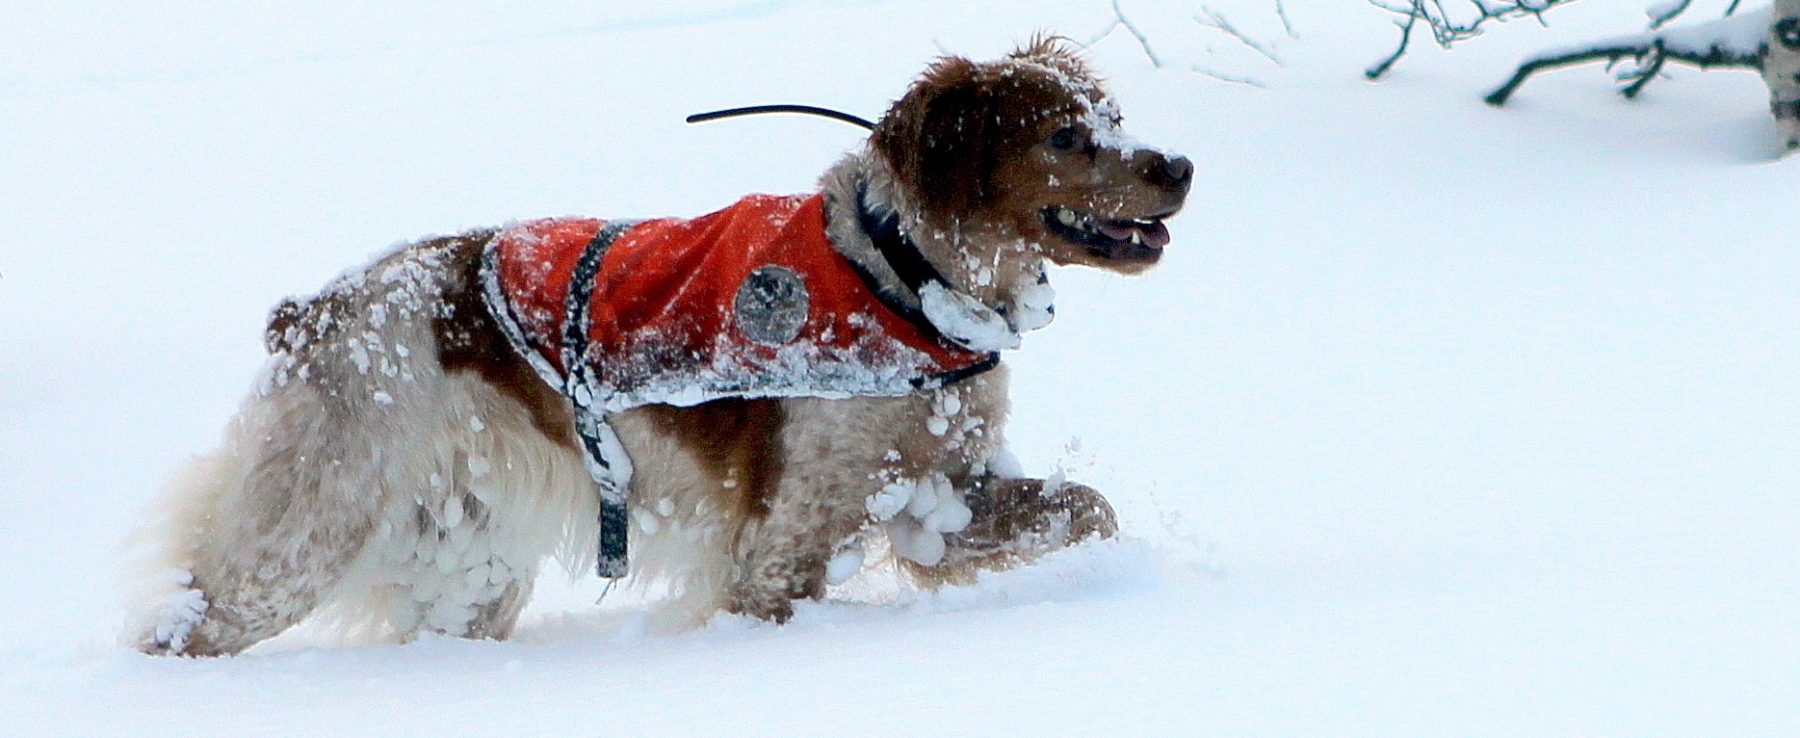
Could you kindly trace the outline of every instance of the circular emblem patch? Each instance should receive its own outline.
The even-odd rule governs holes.
[[[810,297],[802,277],[789,268],[776,265],[766,265],[753,270],[742,283],[736,293],[733,306],[740,331],[749,339],[761,344],[775,346],[788,344],[796,339],[808,316]]]

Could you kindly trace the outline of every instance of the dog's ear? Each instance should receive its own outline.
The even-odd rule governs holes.
[[[974,212],[988,204],[997,154],[994,137],[999,125],[997,95],[975,64],[960,56],[939,59],[886,113],[870,138],[874,149],[887,160],[902,184],[927,212],[957,216]]]

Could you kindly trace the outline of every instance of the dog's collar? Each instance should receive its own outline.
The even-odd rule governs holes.
[[[994,351],[1019,348],[1020,336],[1004,307],[990,307],[968,294],[954,289],[900,226],[900,215],[891,209],[870,207],[867,196],[868,184],[865,180],[857,185],[856,210],[859,226],[879,255],[910,295],[901,295],[858,264],[857,271],[869,287],[886,306],[911,322],[961,348],[979,351]]]

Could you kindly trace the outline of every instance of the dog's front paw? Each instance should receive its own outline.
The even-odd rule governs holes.
[[[930,567],[903,560],[916,582],[932,587],[947,583],[970,583],[979,570],[1002,570],[1026,563],[1051,552],[1091,538],[1109,539],[1119,532],[1115,510],[1099,492],[1085,485],[1063,482],[1046,489],[1045,481],[1034,479],[1002,479],[989,477],[978,480],[965,496],[972,520],[961,530],[943,537],[948,550],[940,563]]]
[[[1105,498],[1093,488],[1081,484],[1065,483],[1059,490],[1047,496],[1052,506],[1068,513],[1067,534],[1064,545],[1072,545],[1091,537],[1105,539],[1114,537],[1118,531],[1116,512]]]
[[[971,523],[947,541],[967,555],[1007,550],[1027,556],[1074,544],[1091,537],[1108,538],[1117,534],[1116,514],[1104,497],[1090,486],[1064,482],[1047,489],[1044,480],[987,478],[977,483],[966,497],[973,515]]]
[[[746,615],[783,625],[793,617],[792,599],[785,591],[739,583],[732,588],[726,608],[730,613]]]
[[[808,562],[798,565],[788,562],[774,562],[758,567],[731,587],[726,609],[732,613],[743,614],[780,624],[788,621],[793,615],[792,601],[799,599],[823,597],[825,589],[825,568],[823,562]]]

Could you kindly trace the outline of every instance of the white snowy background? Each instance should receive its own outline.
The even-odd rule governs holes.
[[[1198,185],[1163,266],[1139,278],[1058,270],[1058,320],[1017,354],[1013,445],[1030,472],[1064,471],[1111,496],[1127,534],[967,588],[804,605],[786,628],[725,617],[693,635],[648,636],[629,596],[594,607],[596,584],[549,577],[513,641],[347,646],[303,632],[234,659],[149,659],[119,647],[122,546],[158,486],[183,459],[212,445],[259,363],[265,310],[397,241],[537,215],[697,215],[751,191],[802,192],[859,132],[821,119],[771,117],[686,127],[684,114],[732,105],[794,100],[876,116],[939,49],[990,58],[1041,28],[1089,40],[1113,20],[1108,2],[809,0],[443,5],[397,0],[211,3],[158,0],[110,5],[15,1],[0,16],[0,735],[415,735],[1796,736],[1800,724],[1800,161],[1775,161],[1773,124],[1756,74],[1672,68],[1635,103],[1620,99],[1598,67],[1544,75],[1500,111],[1479,100],[1533,50],[1642,29],[1641,3],[1593,0],[1497,29],[1449,54],[1423,44],[1378,85],[1359,76],[1395,39],[1387,17],[1357,0],[1286,0],[1291,36],[1267,0],[1207,2],[1276,59],[1194,21],[1199,1],[1124,0],[1163,63],[1158,69],[1122,29],[1092,47],[1136,135],[1195,159]]]

